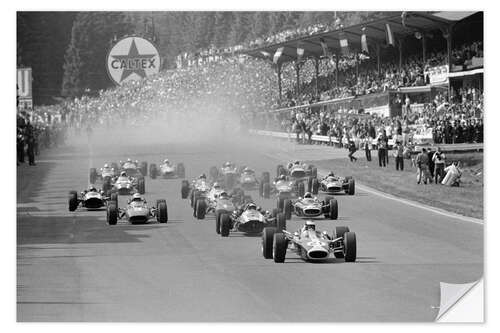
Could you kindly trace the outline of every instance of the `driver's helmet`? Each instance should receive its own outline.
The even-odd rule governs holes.
[[[142,201],[142,198],[140,194],[138,193],[134,193],[132,197],[132,201]]]
[[[305,226],[305,230],[311,230],[315,231],[315,222],[314,222],[310,220],[308,221],[306,221]]]
[[[88,189],[89,192],[97,192],[97,189],[94,187],[96,186],[90,185]]]
[[[169,160],[167,159],[166,159],[162,162],[165,164],[169,164]]]
[[[331,172],[327,175],[333,177],[334,177],[334,172],[333,171],[329,171]]]
[[[122,177],[126,177],[127,176],[125,171],[122,171],[120,175]]]
[[[206,179],[206,175],[204,173],[200,175],[199,178],[200,179]]]
[[[278,180],[283,181],[287,180],[286,179],[285,175],[280,175],[278,178]]]
[[[213,188],[216,189],[220,189],[221,187],[219,183],[215,182],[213,185]]]
[[[247,167],[246,166],[243,170],[243,172],[248,173],[252,172],[251,171],[251,169]]]
[[[231,164],[230,162],[226,162],[225,164],[224,162],[224,167],[228,168],[229,166],[230,168]]]
[[[131,163],[132,161],[130,157],[129,159],[128,157],[127,162]]]
[[[296,165],[299,165],[300,163],[301,162],[297,160],[293,163]]]
[[[312,196],[311,192],[307,192],[304,194],[304,198],[312,198]]]
[[[247,206],[247,210],[256,210],[257,208],[257,206],[253,203],[249,203]]]
[[[106,164],[104,164],[104,168],[109,168],[109,166],[106,162]]]
[[[222,191],[219,195],[219,198],[226,199],[229,197],[228,193],[226,191]]]

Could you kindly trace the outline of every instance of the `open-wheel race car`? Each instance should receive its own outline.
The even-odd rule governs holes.
[[[98,209],[106,206],[108,202],[117,202],[117,197],[116,192],[107,197],[103,190],[99,190],[92,185],[90,185],[88,189],[83,191],[78,194],[78,192],[73,190],[69,192],[68,205],[69,211],[74,211],[80,206],[89,209]]]
[[[122,171],[120,176],[111,179],[103,184],[103,191],[106,193],[117,193],[120,195],[129,195],[137,192],[140,194],[145,194],[145,179],[139,171],[133,176],[127,175],[126,171]]]
[[[228,237],[231,232],[242,232],[248,234],[260,234],[265,227],[272,226],[279,229],[286,229],[286,220],[283,213],[279,213],[277,209],[275,209],[271,212],[259,210],[255,203],[249,203],[243,205],[238,209],[230,213],[223,213],[216,215],[216,232],[220,234],[223,237]]]
[[[285,168],[282,164],[277,166],[277,177],[284,175],[291,179],[298,180],[308,179],[310,177],[317,178],[317,168],[310,164],[301,163],[300,161],[295,161],[293,162],[289,162]]]
[[[319,191],[331,194],[343,192],[349,195],[355,195],[355,180],[351,176],[345,177],[335,176],[331,171],[327,176],[323,177],[319,182],[316,178],[311,180],[311,187],[313,194],[317,194]]]
[[[250,190],[258,188],[262,193],[262,184],[270,182],[270,176],[269,172],[263,172],[260,178],[257,177],[256,172],[252,169],[245,167],[241,172],[241,173],[237,179],[237,186],[238,186],[246,190]]]
[[[315,230],[315,223],[308,220],[303,228],[293,233],[275,228],[271,227],[265,228],[262,235],[262,253],[265,259],[273,259],[277,263],[283,263],[288,250],[294,251],[302,259],[308,261],[323,261],[333,256],[339,259],[343,258],[347,262],[355,262],[357,254],[356,234],[350,231],[348,227],[344,226],[336,226],[331,236],[326,231],[320,232]]]
[[[140,162],[137,160],[133,161],[129,158],[125,161],[119,161],[119,172],[125,171],[128,175],[133,176],[138,175],[147,176],[148,170],[148,163],[144,161]]]
[[[95,184],[97,180],[102,180],[103,184],[111,181],[114,177],[118,176],[119,170],[119,166],[115,163],[111,163],[111,165],[110,166],[107,162],[103,167],[98,170],[95,168],[90,168],[89,175],[89,183],[91,184]]]
[[[191,207],[194,207],[196,199],[200,197],[206,197],[211,189],[211,185],[206,179],[206,175],[202,175],[198,178],[193,180],[191,183],[187,180],[181,180],[181,198],[184,199],[189,198],[190,203]]]
[[[316,218],[324,215],[325,218],[335,220],[338,218],[338,202],[333,196],[327,196],[322,200],[312,196],[310,192],[307,192],[303,198],[301,197],[296,200],[289,199],[285,199],[283,203],[283,212],[286,219],[290,219],[293,214],[299,217],[306,218]],[[278,206],[280,203],[278,198],[278,200]]]
[[[238,180],[243,169],[242,167],[238,168],[235,164],[230,162],[225,162],[221,168],[217,168],[216,166],[212,166],[209,171],[210,180],[213,182],[217,182],[221,183],[226,190],[230,190],[237,185]]]
[[[145,223],[156,217],[157,222],[162,223],[168,223],[168,210],[166,201],[163,199],[157,200],[156,207],[149,207],[145,199],[140,196],[140,194],[136,193],[130,199],[124,209],[119,208],[117,202],[110,202],[107,208],[107,221],[109,225],[116,225],[119,220],[124,219],[133,224],[136,223]]]
[[[154,162],[149,165],[149,174],[152,179],[159,177],[164,178],[185,178],[185,167],[183,163],[173,164],[167,159],[166,159],[157,166]]]
[[[285,175],[281,175],[272,183],[265,182],[261,184],[261,188],[259,192],[260,196],[265,198],[269,198],[271,194],[275,194],[277,198],[278,205],[276,207],[282,210],[285,199],[295,199],[304,196],[306,192],[306,188],[304,182],[297,182],[296,180],[292,180],[288,179]]]

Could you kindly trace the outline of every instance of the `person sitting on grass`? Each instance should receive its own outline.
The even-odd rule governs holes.
[[[452,186],[452,187],[456,187],[460,186],[462,172],[459,167],[460,163],[461,162],[454,161],[451,165],[445,168],[444,170],[446,174],[442,182],[443,185]]]

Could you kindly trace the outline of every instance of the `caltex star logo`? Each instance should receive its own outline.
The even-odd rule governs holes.
[[[138,37],[128,37],[121,40],[113,47],[108,56],[108,71],[111,77],[117,84],[121,84],[127,81],[135,79],[141,79],[156,73],[159,71],[160,64],[159,63],[160,60],[158,51],[154,45],[146,39]]]

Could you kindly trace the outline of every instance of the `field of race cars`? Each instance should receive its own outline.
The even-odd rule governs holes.
[[[402,203],[358,189],[352,176],[335,174],[335,164],[328,170],[319,170],[305,155],[293,150],[290,143],[271,146],[256,139],[231,142],[222,138],[204,143],[174,142],[100,145],[76,143],[55,151],[46,151],[40,160],[38,174],[28,169],[18,169],[18,321],[372,321],[433,321],[439,304],[439,282],[465,283],[477,280],[483,275],[483,226]]]

